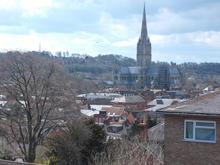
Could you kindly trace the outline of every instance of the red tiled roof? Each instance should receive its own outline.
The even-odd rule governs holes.
[[[135,122],[135,120],[132,114],[128,114],[126,118],[127,118],[127,119],[130,124],[134,124]]]
[[[114,106],[112,107],[103,107],[102,110],[106,111],[106,112],[111,114],[109,115],[113,115],[113,112],[115,115],[119,115],[119,116],[123,115],[124,111],[125,108],[122,106],[119,107],[118,105],[118,107]]]

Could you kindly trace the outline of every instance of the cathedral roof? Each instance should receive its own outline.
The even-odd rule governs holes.
[[[175,66],[171,66],[170,68],[169,66],[169,71],[171,75],[177,74],[181,74],[180,73],[179,69]]]
[[[120,72],[120,73],[129,74],[139,74],[141,70],[141,67],[136,66],[134,67],[121,67]]]
[[[147,70],[147,74],[150,75],[157,75],[159,72],[159,67],[155,66],[153,66],[149,67],[149,69]]]

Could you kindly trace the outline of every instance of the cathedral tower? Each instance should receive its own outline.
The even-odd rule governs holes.
[[[142,22],[141,35],[138,41],[137,48],[137,61],[138,65],[144,68],[148,68],[150,66],[151,62],[151,44],[150,40],[148,36],[147,28],[146,17],[145,9],[145,5],[144,4],[143,17]]]

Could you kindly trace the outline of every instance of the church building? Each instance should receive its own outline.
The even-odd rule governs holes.
[[[144,6],[142,22],[141,33],[140,37],[137,44],[137,65],[139,66],[129,67],[123,67],[115,69],[113,73],[113,81],[115,85],[121,85],[126,86],[132,88],[151,88],[168,89],[168,88],[181,85],[182,79],[181,73],[177,66],[173,63],[170,65],[166,63],[162,63],[158,64],[152,63],[151,44],[150,39],[148,35],[147,24],[146,17],[145,6]]]

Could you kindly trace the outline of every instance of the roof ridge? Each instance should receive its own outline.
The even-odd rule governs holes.
[[[217,91],[212,93],[205,94],[201,96],[199,96],[195,98],[181,102],[179,102],[175,104],[171,104],[170,106],[160,109],[159,111],[163,111],[165,109],[172,108],[176,108],[180,106],[186,105],[190,105],[189,104],[205,100],[206,99],[210,99],[218,95],[220,95],[220,90]]]

